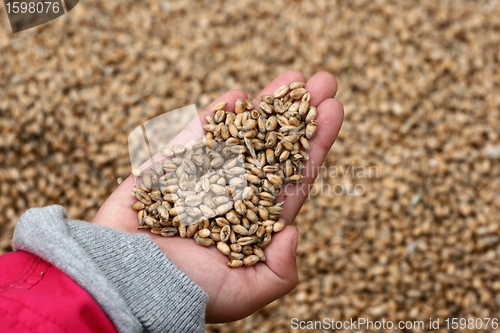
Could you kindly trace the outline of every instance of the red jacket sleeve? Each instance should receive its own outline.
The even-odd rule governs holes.
[[[55,266],[32,254],[24,251],[3,254],[0,258],[0,332],[52,332],[56,333],[63,332],[116,332],[115,328],[106,315],[90,295],[69,277]]]

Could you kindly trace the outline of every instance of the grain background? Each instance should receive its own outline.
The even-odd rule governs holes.
[[[500,19],[500,1],[231,1],[105,1],[85,0],[67,15],[45,25],[12,35],[3,5],[0,9],[0,252],[9,251],[12,231],[19,216],[30,207],[58,204],[65,206],[71,218],[90,220],[102,202],[116,186],[116,177],[126,177],[130,171],[126,136],[135,126],[168,110],[195,103],[200,109],[229,88],[244,88],[251,96],[281,72],[291,68],[301,70],[307,77],[322,69],[335,74],[339,82],[338,99],[345,103],[345,123],[309,199],[296,220],[301,239],[297,254],[301,281],[294,291],[244,320],[229,324],[207,326],[207,332],[289,332],[291,318],[312,320],[366,317],[372,320],[426,320],[439,317],[500,317]],[[424,330],[409,329],[404,332],[431,332],[427,326]]]

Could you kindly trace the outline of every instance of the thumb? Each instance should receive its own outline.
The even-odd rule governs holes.
[[[296,227],[289,225],[284,228],[281,232],[274,234],[272,241],[266,249],[266,263],[269,268],[291,288],[287,292],[293,289],[298,284],[298,272],[295,254],[298,246],[298,231]]]
[[[266,258],[265,265],[255,265],[254,268],[257,272],[258,284],[260,288],[257,290],[247,288],[248,293],[244,295],[253,300],[253,304],[246,309],[252,309],[250,313],[255,311],[270,303],[294,289],[298,282],[298,274],[295,253],[297,248],[298,236],[298,230],[293,226],[287,226],[277,234],[273,234],[271,243],[266,247],[265,252]]]

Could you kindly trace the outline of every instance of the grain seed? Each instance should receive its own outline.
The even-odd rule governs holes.
[[[274,93],[274,98],[281,98],[283,97],[289,92],[290,88],[289,86],[285,85],[284,85],[277,88]]]
[[[227,256],[231,253],[231,249],[230,249],[229,245],[228,245],[223,241],[219,241],[217,244],[217,249],[223,254]]]
[[[305,87],[305,83],[300,81],[295,81],[297,82],[292,82],[289,86],[290,90],[294,90],[298,88],[302,88]]]
[[[245,266],[252,266],[256,264],[261,259],[256,255],[249,255],[243,259],[243,262]]]
[[[241,260],[230,260],[227,264],[229,267],[234,268],[243,266],[243,261]]]

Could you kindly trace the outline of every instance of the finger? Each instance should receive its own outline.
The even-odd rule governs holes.
[[[290,292],[298,284],[298,272],[295,254],[297,249],[298,235],[297,227],[292,226],[287,226],[281,232],[273,235],[272,241],[265,250],[266,256],[265,265],[255,265],[257,278],[263,282],[258,284],[263,287],[259,292],[262,296],[260,307]]]
[[[294,226],[287,226],[281,232],[272,236],[273,240],[265,250],[266,260],[253,266],[234,269],[223,267],[215,268],[218,274],[221,270],[229,270],[225,275],[224,283],[220,284],[223,288],[218,288],[217,293],[210,295],[206,315],[208,322],[221,322],[221,317],[223,322],[239,320],[257,311],[261,308],[291,291],[298,284],[298,272],[295,254],[297,246],[298,232]],[[211,267],[201,271],[200,276],[206,286],[207,274]],[[251,286],[251,288],[241,288],[241,286]],[[202,262],[197,266],[202,267]],[[226,310],[231,307],[231,312]]]
[[[279,87],[283,85],[289,85],[290,83],[298,81],[305,82],[305,78],[303,74],[296,70],[290,70],[281,74],[276,78],[267,86],[261,91],[253,101],[254,106],[258,106],[261,100],[261,97],[265,95],[273,95],[275,90]]]
[[[315,74],[307,81],[306,86],[306,90],[310,93],[311,97],[310,103],[315,106],[317,106],[325,100],[329,98],[333,98],[337,91],[338,84],[334,76],[327,72],[322,71]]]
[[[210,113],[213,107],[214,106],[218,103],[224,101],[228,103],[224,109],[228,111],[230,110],[234,110],[234,105],[237,99],[240,98],[244,100],[248,98],[246,92],[240,89],[233,89],[225,93],[215,100],[204,109],[201,113],[201,114],[206,115]]]
[[[310,141],[309,158],[302,173],[304,176],[304,181],[297,185],[289,185],[285,186],[277,201],[284,200],[282,216],[289,225],[293,222],[308,194],[310,188],[314,182],[318,172],[319,168],[323,163],[340,130],[343,119],[343,107],[341,103],[336,100],[330,98],[323,101],[317,108],[318,113],[316,120],[318,128],[316,136]]]

